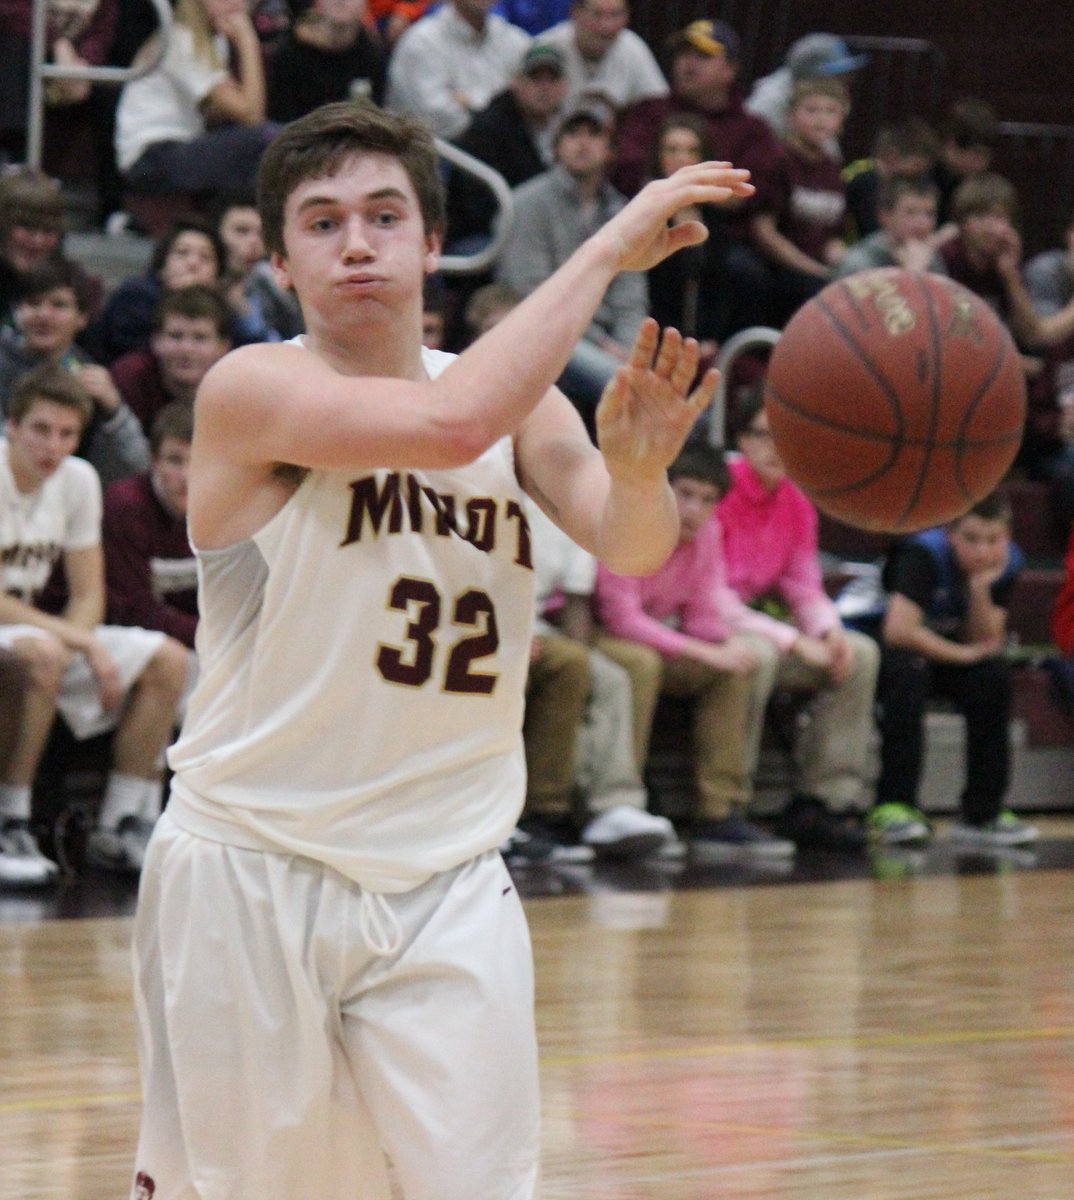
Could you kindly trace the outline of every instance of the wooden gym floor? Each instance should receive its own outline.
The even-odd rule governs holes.
[[[587,868],[516,872],[532,927],[537,970],[544,1106],[544,1200],[1072,1200],[1074,1177],[1074,819],[1042,817],[1043,841],[1033,853],[956,855],[942,834],[924,854],[868,859],[803,853],[789,873],[725,864],[700,868]],[[0,1200],[125,1200],[139,1106],[127,953],[134,887],[87,875],[44,897],[0,895]]]

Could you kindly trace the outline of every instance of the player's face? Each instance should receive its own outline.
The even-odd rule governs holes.
[[[265,249],[262,237],[260,216],[255,208],[243,206],[229,209],[224,215],[220,223],[219,232],[228,252],[229,266],[233,269],[244,273],[264,257]]]
[[[304,181],[287,198],[283,231],[286,256],[272,255],[279,285],[295,289],[308,323],[326,327],[389,319],[410,306],[420,305],[424,277],[439,265],[440,235],[425,231],[419,201],[407,173],[396,159],[382,154],[360,154],[346,160],[334,175]]]
[[[151,349],[157,359],[165,384],[183,391],[196,387],[212,365],[230,349],[230,342],[220,336],[213,320],[208,317],[188,317],[170,313],[164,319],[162,326],[151,338]]]
[[[219,277],[220,267],[212,241],[202,233],[191,229],[180,233],[172,245],[161,269],[161,280],[166,290],[197,284],[212,286]]]
[[[845,107],[837,98],[820,94],[806,96],[788,112],[788,128],[809,146],[823,148],[840,133],[845,114]]]
[[[996,519],[986,519],[970,514],[957,522],[948,530],[948,537],[958,564],[962,571],[968,575],[998,570],[1004,566],[1008,557],[1010,533],[1007,521]]]
[[[182,439],[169,436],[164,438],[153,460],[152,469],[154,483],[167,508],[175,515],[181,517],[186,516],[187,508],[188,476],[190,449],[190,443]]]
[[[696,164],[702,162],[702,152],[701,139],[695,131],[687,127],[671,127],[662,134],[659,152],[659,164],[661,176],[668,177],[682,167]]]
[[[671,487],[675,497],[680,523],[679,543],[692,541],[709,520],[721,495],[716,486],[703,480],[693,479],[683,476],[672,481]]]
[[[770,489],[774,488],[785,476],[785,467],[777,450],[769,428],[767,415],[763,409],[753,417],[748,427],[739,434],[739,448],[742,454],[766,487]]]
[[[74,290],[67,287],[58,287],[21,302],[16,309],[16,321],[22,334],[24,345],[35,354],[43,356],[58,356],[66,352],[87,323],[87,316],[80,312]]]
[[[582,57],[592,61],[598,60],[606,54],[628,22],[629,10],[625,0],[585,0],[573,13],[576,42]]]
[[[691,47],[684,47],[677,52],[672,65],[672,90],[678,96],[703,105],[708,102],[724,97],[736,78],[738,66],[721,54],[708,55]]]
[[[899,196],[891,210],[880,214],[881,224],[895,245],[901,245],[909,241],[921,241],[930,237],[935,230],[936,222],[936,199],[929,195],[917,195],[912,193]]]
[[[43,398],[34,401],[24,416],[18,421],[8,420],[6,427],[11,468],[20,489],[31,490],[41,485],[59,469],[65,459],[77,448],[83,429],[82,415],[74,409]]]

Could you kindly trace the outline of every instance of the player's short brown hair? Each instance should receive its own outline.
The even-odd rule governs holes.
[[[988,214],[998,210],[1002,211],[1013,224],[1018,218],[1018,199],[1016,190],[1010,181],[995,173],[987,172],[967,177],[955,190],[951,199],[951,216],[957,223],[969,216]]]
[[[912,176],[894,175],[882,179],[878,188],[877,209],[882,212],[891,212],[904,195],[926,196],[938,201],[939,197],[939,189],[935,182],[928,175],[918,175]]]
[[[23,373],[14,381],[6,406],[8,419],[16,425],[24,418],[37,400],[45,400],[77,411],[81,417],[83,430],[88,423],[94,408],[92,397],[71,371],[56,364],[49,363]]]
[[[192,284],[179,288],[164,290],[155,308],[152,328],[154,333],[161,332],[168,316],[178,316],[190,319],[206,318],[212,321],[218,337],[230,341],[233,333],[233,313],[225,298],[218,289],[202,284]]]
[[[397,160],[409,178],[417,197],[426,233],[442,233],[445,225],[443,188],[438,169],[435,139],[426,125],[413,115],[386,112],[368,101],[345,101],[324,105],[285,126],[269,145],[260,161],[257,192],[266,249],[285,254],[283,239],[284,212],[289,196],[305,181],[329,176],[337,172],[348,157],[366,154],[382,154]]]
[[[793,85],[787,106],[789,111],[809,96],[818,95],[825,96],[839,101],[847,112],[850,107],[850,92],[844,80],[836,76],[813,76],[798,80]]]
[[[965,513],[951,522],[952,527],[956,526],[963,520],[973,517],[983,520],[992,521],[1000,521],[1010,527],[1013,520],[1013,510],[1008,494],[999,490],[990,493],[976,503]]]
[[[63,194],[57,182],[39,169],[23,166],[0,176],[0,236],[5,236],[15,226],[48,230],[59,233],[64,232],[65,220]]]

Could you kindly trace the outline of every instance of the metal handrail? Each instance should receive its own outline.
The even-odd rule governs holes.
[[[740,354],[756,346],[774,346],[781,336],[781,331],[767,326],[751,326],[734,334],[721,346],[715,364],[720,373],[709,414],[708,432],[710,444],[718,448],[724,447],[728,381],[731,367]]]
[[[63,66],[47,62],[47,0],[34,0],[32,14],[30,76],[26,154],[27,165],[40,169],[42,157],[44,114],[44,81],[49,78],[78,79],[96,83],[122,84],[147,74],[157,67],[166,53],[173,19],[169,0],[150,0],[158,19],[160,37],[153,53],[144,63],[130,67]]]
[[[494,263],[510,234],[514,211],[512,191],[504,177],[492,167],[447,141],[437,138],[436,144],[439,155],[451,164],[474,176],[489,188],[498,204],[498,218],[493,224],[494,234],[488,245],[470,255],[445,255],[440,259],[439,270],[446,274],[475,274],[484,271]]]

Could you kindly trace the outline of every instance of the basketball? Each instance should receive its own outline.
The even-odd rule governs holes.
[[[1009,332],[980,296],[942,276],[881,267],[851,275],[828,285],[794,314],[773,349],[765,380],[765,404],[773,437],[788,474],[824,512],[845,523],[873,531],[904,533],[947,522],[961,515],[995,488],[1010,466],[1021,442],[1026,409],[1026,386],[1019,356]]]

